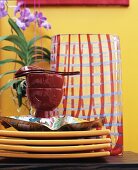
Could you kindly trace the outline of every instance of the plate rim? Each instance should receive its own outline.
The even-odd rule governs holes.
[[[51,140],[37,140],[25,139],[19,138],[21,139],[11,138],[0,138],[0,144],[4,144],[17,145],[17,144],[20,145],[37,145],[42,146],[46,145],[50,146],[53,145],[53,146],[57,145],[59,146],[64,144],[65,145],[73,145],[88,144],[94,144],[109,143],[111,142],[111,138],[105,138],[89,139],[85,139],[87,138],[81,139],[65,139],[55,140],[57,139]]]
[[[30,138],[31,137],[42,138],[47,137],[54,138],[58,136],[59,138],[64,137],[76,137],[93,136],[106,135],[110,134],[110,130],[108,129],[104,130],[97,130],[81,131],[58,131],[50,132],[52,131],[48,132],[50,131],[45,132],[37,131],[33,132],[35,131],[14,131],[0,130],[0,136],[4,136],[13,137],[17,136],[18,137],[26,137]]]
[[[7,151],[9,152],[6,151],[6,152],[2,150],[0,150],[0,156],[3,157],[21,158],[38,159],[61,159],[65,158],[63,159],[76,158],[81,158],[96,157],[110,156],[110,152],[109,151],[95,152],[91,152],[79,153],[75,153],[71,154],[73,153],[63,154],[31,154],[23,152],[11,152]]]
[[[60,152],[59,153],[71,152],[88,151],[92,151],[102,149],[106,149],[111,147],[111,144],[110,143],[106,143],[104,144],[97,144],[85,145],[69,146],[30,146],[14,145],[8,145],[0,144],[0,150],[11,151],[27,152],[34,153],[34,152],[39,153],[37,152],[42,153],[56,153]]]

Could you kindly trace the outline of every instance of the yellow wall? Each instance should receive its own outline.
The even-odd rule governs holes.
[[[138,108],[137,110],[138,102],[138,89],[137,91],[138,83],[138,38],[138,0],[130,0],[130,7],[126,8],[127,7],[52,7],[42,8],[48,18],[50,23],[52,24],[52,29],[49,33],[51,35],[62,33],[106,33],[115,34],[119,35],[121,43],[122,59],[122,68],[123,90],[123,100],[124,134],[124,150],[126,150],[138,152],[138,145],[137,141],[138,137]],[[13,103],[10,97],[11,95],[10,91],[6,91],[1,97],[1,111],[3,115],[14,115],[17,111],[16,107]],[[0,21],[1,26],[0,35],[6,34],[9,30],[8,25],[5,18]],[[7,69],[7,65],[1,70],[3,71]],[[0,83],[2,83],[10,78],[8,77]],[[49,32],[44,31],[45,34]],[[28,37],[31,35],[27,33]],[[13,68],[12,64],[10,68]],[[9,55],[9,53],[6,54]]]

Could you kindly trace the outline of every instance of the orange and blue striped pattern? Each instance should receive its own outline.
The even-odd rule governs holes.
[[[54,110],[53,114],[58,114],[68,115],[89,120],[93,120],[100,117],[106,117],[105,121],[104,128],[112,130],[110,136],[112,140],[112,147],[111,154],[116,155],[122,153],[123,149],[123,136],[122,113],[122,102],[121,98],[122,94],[121,83],[121,64],[120,49],[119,40],[118,36],[106,34],[63,34],[59,35],[53,36],[52,41],[51,67],[52,70],[61,71],[80,71],[80,75],[72,76],[68,76],[64,78],[64,93],[62,101],[59,107],[55,110]]]

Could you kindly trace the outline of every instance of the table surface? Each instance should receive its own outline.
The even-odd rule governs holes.
[[[31,159],[11,158],[6,158],[0,157],[0,169],[10,170],[21,169],[19,170],[27,169],[25,170],[36,169],[34,170],[38,169],[63,170],[87,170],[97,169],[104,170],[102,169],[110,170],[108,169],[116,170],[114,169],[120,170],[125,169],[129,170],[138,169],[138,153],[130,152],[124,152],[123,155],[115,156],[111,156],[99,158],[91,158],[71,159],[58,159],[54,160],[50,159]]]

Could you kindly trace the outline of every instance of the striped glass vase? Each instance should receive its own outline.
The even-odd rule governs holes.
[[[64,78],[64,92],[62,101],[60,105],[54,112],[64,115],[68,115],[84,119],[91,120],[101,117],[105,117],[105,123],[103,128],[112,130],[110,136],[112,140],[112,145],[111,154],[116,155],[122,153],[123,147],[122,111],[121,97],[122,93],[121,86],[121,69],[120,64],[121,60],[120,55],[120,49],[119,40],[118,36],[114,35],[104,34],[62,34],[60,35],[53,36],[52,41],[51,69],[58,71],[80,71],[80,75],[73,76],[69,76]]]

